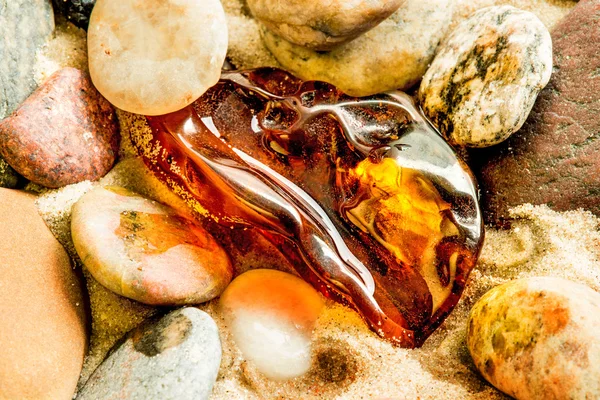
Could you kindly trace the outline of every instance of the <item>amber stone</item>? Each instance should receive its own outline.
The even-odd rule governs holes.
[[[233,230],[254,228],[277,246],[291,262],[302,277],[327,296],[355,308],[378,334],[404,347],[419,346],[444,319],[456,304],[481,248],[483,232],[475,182],[469,170],[450,147],[418,111],[410,97],[400,92],[391,92],[366,98],[351,98],[324,82],[304,82],[281,70],[265,68],[246,72],[224,72],[219,83],[190,106],[171,114],[148,118],[153,136],[136,143],[148,166],[164,181],[185,198],[193,200],[204,215]]]

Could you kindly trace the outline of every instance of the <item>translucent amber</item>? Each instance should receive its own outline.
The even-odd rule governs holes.
[[[221,225],[237,229],[254,228],[277,246],[302,277],[327,296],[355,308],[378,334],[404,347],[420,346],[457,303],[469,273],[475,264],[483,241],[482,221],[473,176],[451,148],[421,114],[409,96],[400,92],[391,92],[366,98],[352,98],[323,82],[304,82],[281,70],[265,68],[246,72],[223,72],[220,82],[189,107],[171,114],[148,118],[153,136],[136,143],[150,168],[181,195],[200,204],[202,213]]]

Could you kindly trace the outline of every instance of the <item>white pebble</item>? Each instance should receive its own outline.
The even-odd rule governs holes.
[[[93,83],[104,97],[117,107],[130,112],[148,115],[158,115],[176,111],[190,104],[218,81],[226,53],[228,40],[225,13],[219,0],[143,0],[98,0],[91,15],[88,31],[88,45],[89,67]]]

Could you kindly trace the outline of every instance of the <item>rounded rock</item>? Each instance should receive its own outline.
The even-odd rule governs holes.
[[[87,319],[82,283],[73,271],[69,257],[64,249],[53,236],[38,213],[34,196],[24,192],[0,188],[0,347],[2,354],[0,358],[0,399],[45,399],[68,400],[72,399],[83,363],[87,345]]]
[[[340,44],[346,43],[374,27],[393,13],[401,6],[404,0],[290,0],[283,1],[277,0],[248,0],[248,6],[254,16],[273,32],[292,43],[316,50],[329,50]]]
[[[600,398],[600,342],[597,335],[600,330],[600,294],[587,286],[559,278],[537,277],[512,281],[494,288],[487,293],[473,306],[468,321],[467,344],[475,364],[483,376],[498,389],[519,400],[536,399],[549,399]]]
[[[419,82],[434,56],[437,47],[451,21],[453,7],[450,0],[408,0],[396,12],[370,31],[350,42],[340,46],[329,52],[318,52],[292,43],[269,31],[263,32],[263,38],[267,47],[282,66],[287,70],[304,80],[318,80],[330,83],[351,96],[365,96],[396,89],[407,90]]]
[[[88,50],[90,74],[96,87],[113,105],[126,111],[147,115],[159,115],[176,111],[190,104],[218,81],[227,50],[227,28],[224,10],[219,0],[168,0],[164,1],[150,0],[98,0],[92,12],[88,29]]]
[[[119,129],[114,109],[107,100],[103,98],[93,86],[88,74],[75,68],[63,68],[55,73],[41,86],[9,117],[0,122],[0,153],[8,164],[27,179],[44,186],[55,188],[87,180],[96,180],[105,175],[113,166],[119,146]]]
[[[311,367],[311,335],[316,321],[322,310],[324,304],[320,295],[307,283],[294,275],[276,270],[256,269],[247,272],[235,278],[220,298],[220,307],[234,340],[246,359],[252,362],[260,372],[271,379],[280,380],[290,379],[305,374]]]
[[[86,267],[98,282],[116,294],[147,304],[156,305],[171,305],[198,304],[212,299],[220,294],[230,282],[233,272],[228,256],[211,235],[194,222],[178,214],[174,209],[117,187],[97,187],[84,195],[73,207],[71,229],[75,249]]]
[[[208,314],[195,308],[189,307],[174,311],[159,319],[146,322],[128,334],[95,371],[77,396],[77,400],[116,399],[184,399],[205,400],[209,398],[220,367],[222,349],[217,326]]]
[[[508,6],[492,6],[478,11],[468,19],[460,23],[441,47],[422,80],[419,90],[419,97],[423,110],[450,143],[462,146],[485,147],[500,143],[521,128],[528,116],[540,91],[548,83],[552,70],[552,42],[548,30],[534,14]]]

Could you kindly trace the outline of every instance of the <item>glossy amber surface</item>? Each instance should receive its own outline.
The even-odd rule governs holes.
[[[264,68],[245,72],[224,72],[220,82],[189,107],[171,114],[147,118],[152,130],[152,136],[137,144],[149,168],[181,195],[200,204],[204,214],[220,225],[230,227],[233,236],[236,229],[256,229],[277,247],[294,266],[302,277],[327,296],[355,308],[376,333],[404,347],[418,347],[441,323],[458,301],[470,272],[476,262],[483,240],[483,231],[476,186],[470,171],[420,113],[409,96],[400,92],[391,92],[366,98],[352,98],[323,82],[304,82],[281,70]]]

